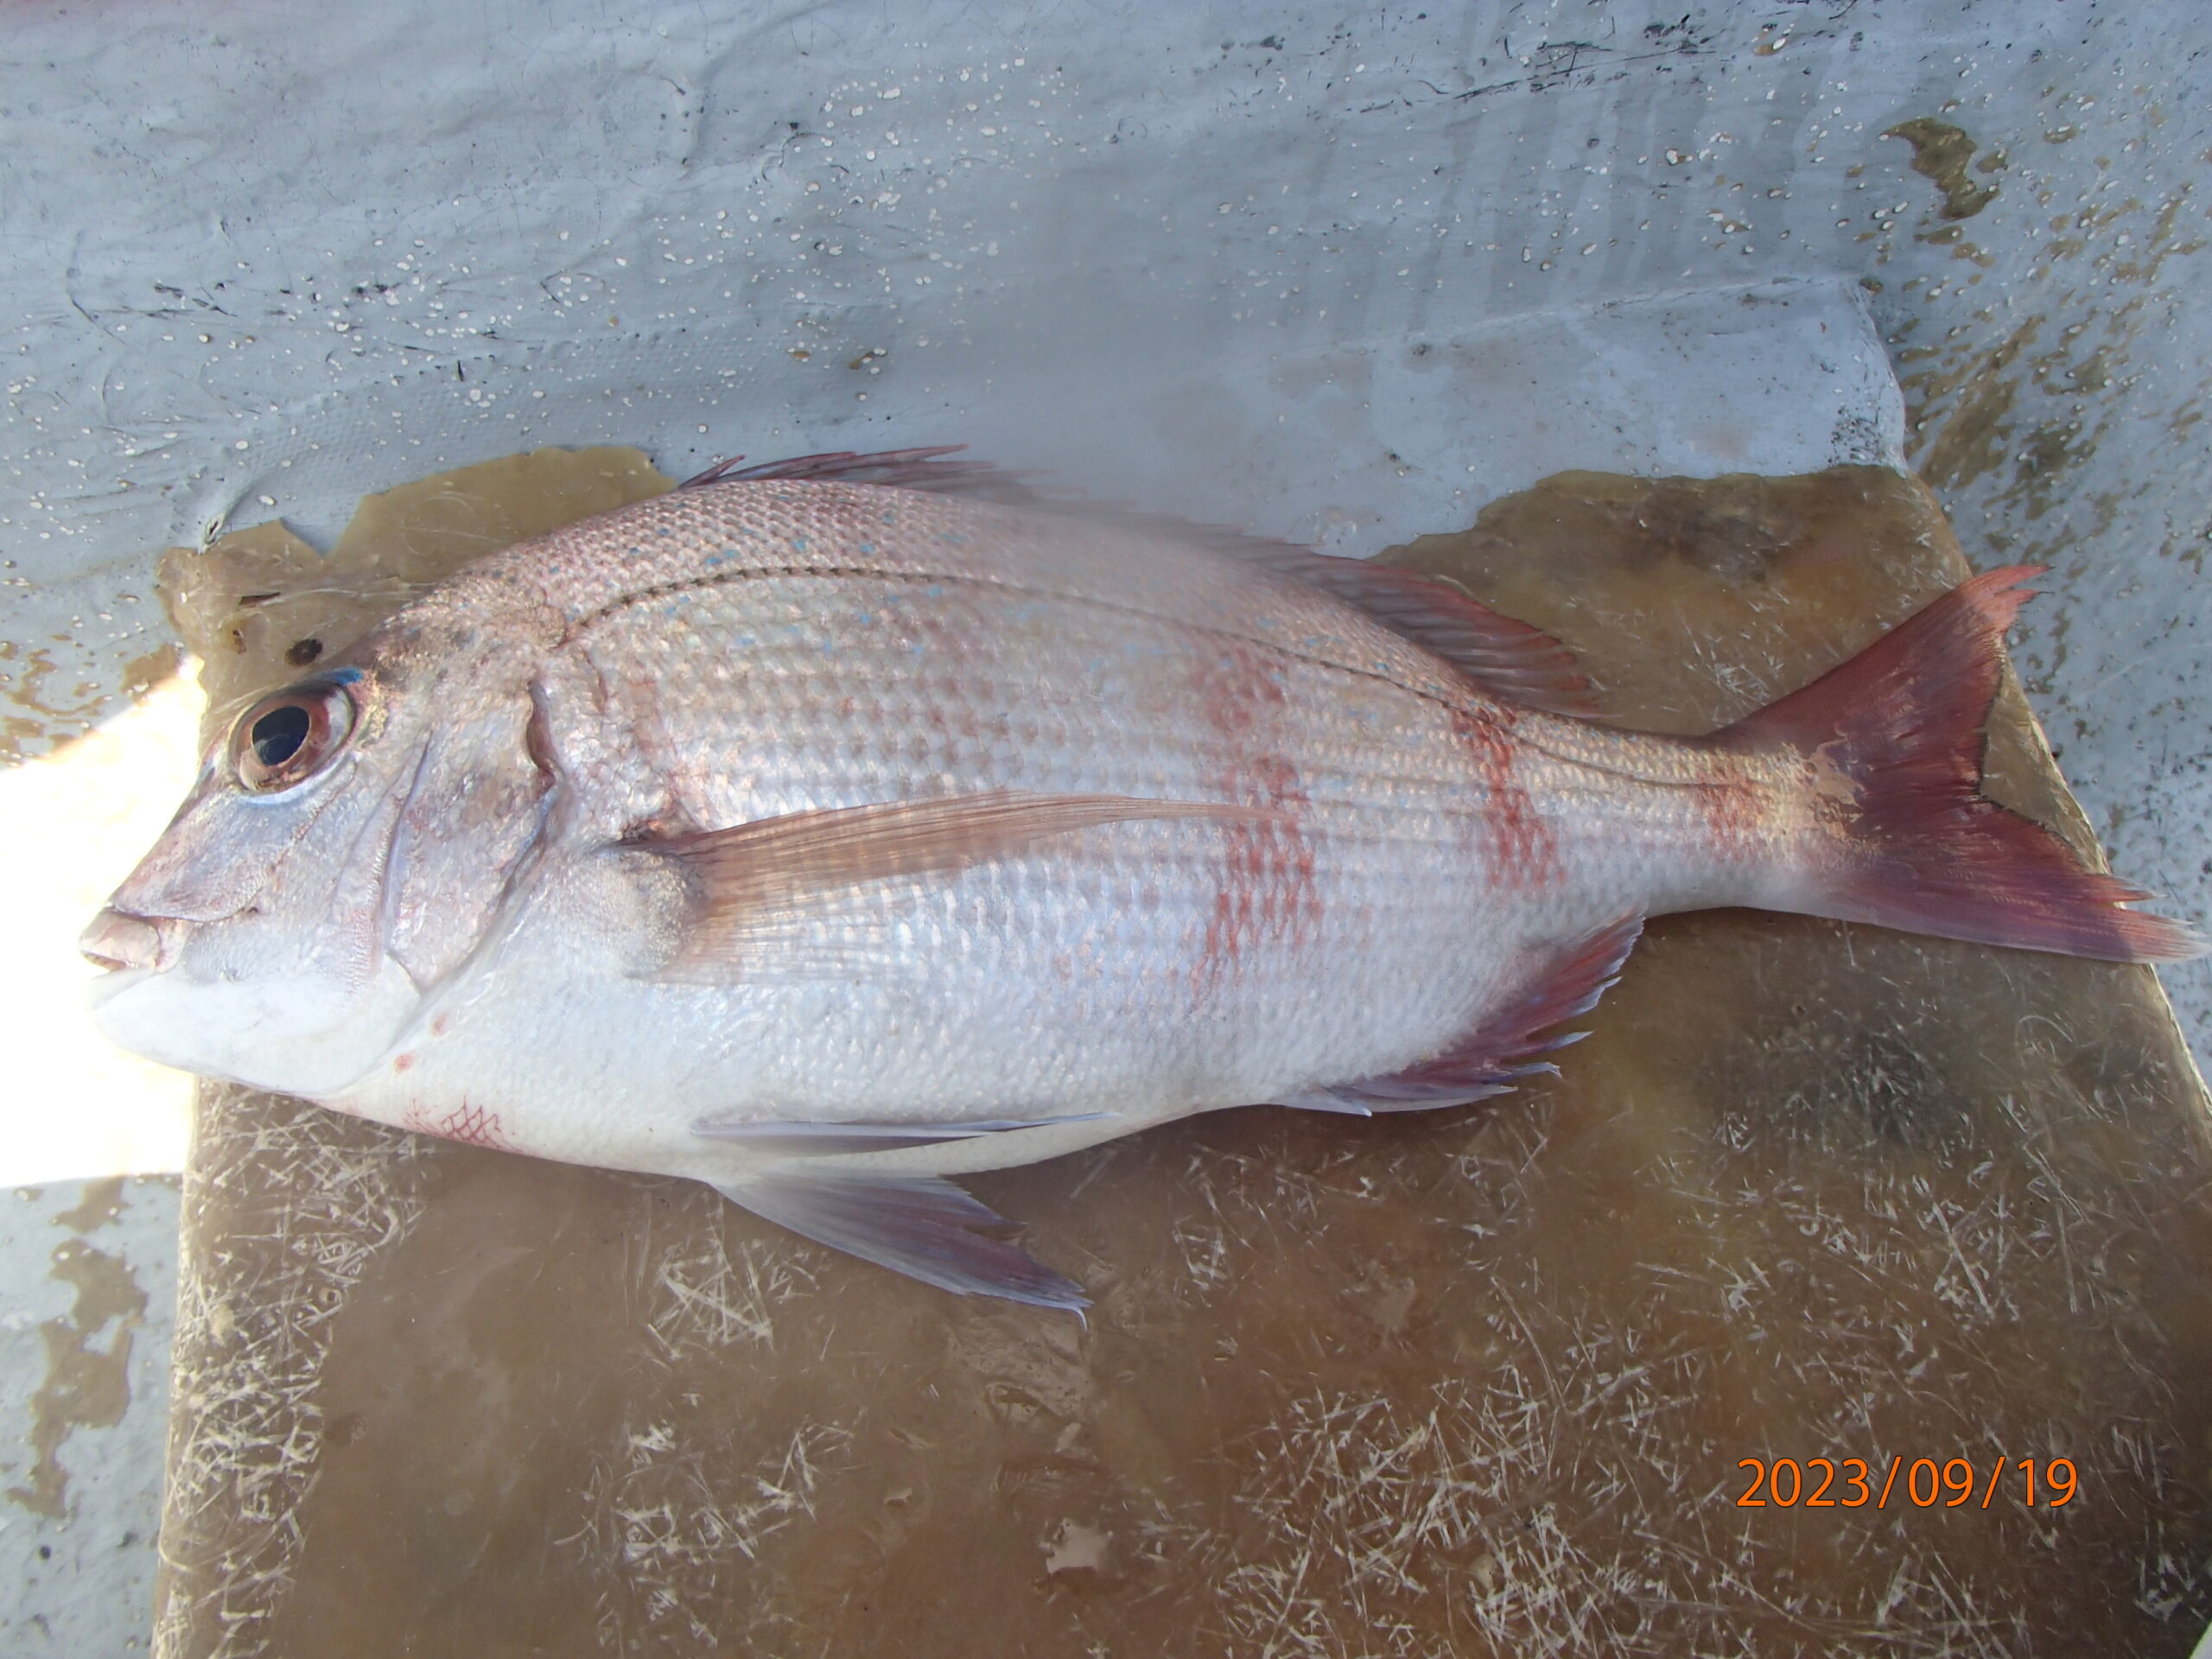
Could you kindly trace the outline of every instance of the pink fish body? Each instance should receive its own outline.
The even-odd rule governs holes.
[[[796,1230],[950,1288],[1079,1307],[1081,1291],[1007,1242],[1001,1220],[942,1177],[1036,1160],[1205,1110],[1267,1101],[1353,1113],[1466,1102],[1508,1087],[1609,984],[1647,914],[1734,904],[1844,917],[1989,942],[2131,960],[2192,955],[2196,940],[1978,792],[1980,735],[2022,570],[1978,577],[1834,673],[1722,734],[1689,741],[1590,724],[1580,678],[1553,642],[1420,577],[1268,543],[970,499],[973,469],[908,456],[819,458],[679,491],[504,551],[407,607],[330,669],[246,710],[164,837],[86,934],[109,1033],[151,1058],[420,1130],[568,1161],[698,1178]]]

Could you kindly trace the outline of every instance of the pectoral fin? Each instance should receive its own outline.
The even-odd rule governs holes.
[[[1283,814],[1268,808],[1100,795],[1049,796],[1011,791],[994,791],[937,799],[797,812],[724,829],[625,846],[678,862],[699,898],[677,951],[657,976],[678,981],[719,981],[753,941],[823,899],[875,882],[950,874],[1016,852],[1045,837],[1116,823],[1186,818],[1280,818]]]
[[[1020,1229],[953,1184],[934,1177],[810,1175],[782,1176],[716,1186],[728,1199],[801,1236],[956,1294],[991,1295],[1045,1307],[1079,1311],[1089,1305],[1082,1287],[1034,1260],[1009,1242]]]

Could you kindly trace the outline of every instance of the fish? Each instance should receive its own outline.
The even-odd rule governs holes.
[[[212,745],[175,819],[85,932],[98,1022],[122,1046],[167,1064],[419,1132],[552,1160],[699,1180],[790,1231],[949,1291],[1081,1311],[1085,1289],[1020,1248],[1019,1230],[952,1178],[1053,1158],[1197,1114],[1257,1103],[1361,1116],[1477,1103],[1554,1069],[1655,914],[1745,905],[2006,947],[2152,963],[2202,954],[2203,939],[1980,791],[1983,732],[2031,566],[1977,575],[1828,673],[1716,733],[1684,739],[1603,723],[1590,682],[1558,640],[1419,574],[1068,497],[934,448],[715,468],[680,488],[477,560],[302,679],[254,700]]]

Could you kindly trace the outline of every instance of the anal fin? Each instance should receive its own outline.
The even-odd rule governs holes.
[[[755,1180],[715,1185],[732,1202],[809,1239],[958,1294],[987,1294],[1039,1306],[1079,1312],[1090,1303],[1081,1287],[1032,1258],[1010,1241],[1020,1230],[957,1185],[936,1177],[781,1173]]]
[[[1587,1033],[1547,1035],[1556,1025],[1590,1011],[1613,982],[1643,931],[1643,915],[1633,913],[1557,949],[1532,956],[1520,986],[1503,1005],[1487,1013],[1477,1027],[1435,1056],[1395,1074],[1326,1087],[1275,1103],[1306,1109],[1351,1113],[1424,1109],[1465,1104],[1510,1090],[1519,1080],[1557,1068],[1541,1057],[1578,1040]]]

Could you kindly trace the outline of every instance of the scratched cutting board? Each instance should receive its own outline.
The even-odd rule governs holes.
[[[186,1242],[158,1641],[162,1655],[1300,1655],[2186,1653],[2211,1611],[2212,1164],[2202,1090],[2152,974],[1793,918],[1722,912],[1657,921],[1557,1078],[1483,1108],[1367,1122],[1265,1109],[1226,1114],[973,1185],[1097,1298],[1090,1320],[946,1296],[791,1238],[692,1185],[564,1167],[398,1135],[270,1096],[208,1088],[186,1189]],[[1811,678],[1967,570],[1927,493],[1887,471],[1853,467],[1803,478],[1663,481],[1568,474],[1491,506],[1471,530],[1392,552],[1567,639],[1625,723],[1703,731]],[[665,486],[633,454],[520,457],[374,499],[327,560],[272,527],[168,562],[167,590],[220,714],[474,550]],[[2024,704],[2008,688],[1990,746],[1997,793],[2094,851]]]

